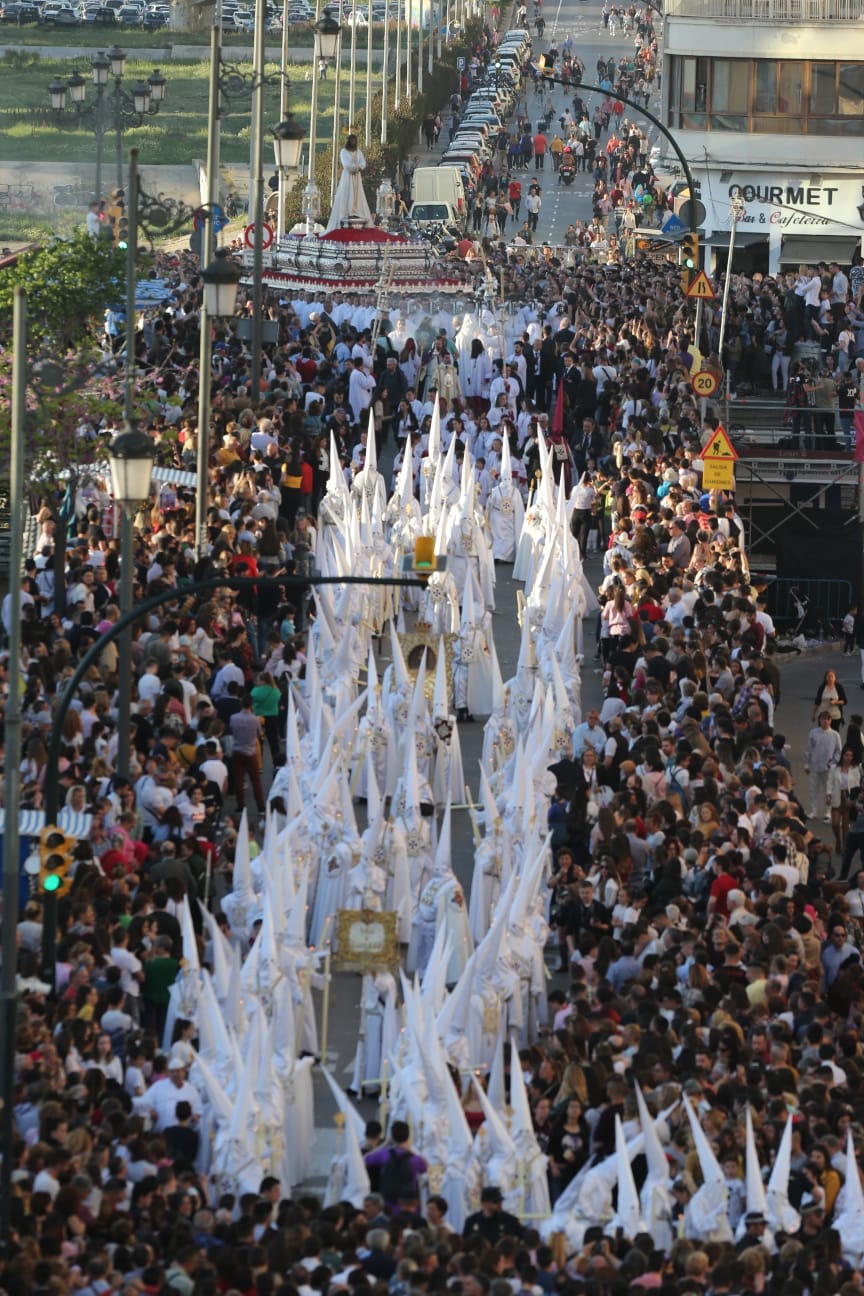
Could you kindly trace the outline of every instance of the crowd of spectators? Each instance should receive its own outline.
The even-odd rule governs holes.
[[[134,631],[133,767],[127,780],[117,775],[117,653],[108,645],[65,722],[60,768],[46,768],[52,708],[80,654],[116,619],[119,554],[105,480],[84,480],[66,518],[46,499],[25,581],[22,806],[39,810],[48,778],[59,780],[64,804],[89,817],[70,896],[61,902],[56,986],[40,982],[41,906],[31,899],[19,925],[12,1242],[0,1258],[0,1287],[12,1296],[106,1293],[406,1296],[446,1289],[456,1296],[569,1296],[657,1289],[663,1296],[750,1291],[855,1295],[863,1287],[831,1226],[846,1165],[843,1135],[864,1136],[860,963],[864,918],[864,873],[849,872],[864,838],[857,812],[863,740],[858,716],[837,735],[831,690],[818,699],[810,755],[812,804],[802,806],[778,722],[782,680],[763,580],[749,571],[742,522],[731,499],[703,491],[693,465],[701,434],[689,382],[695,342],[677,270],[644,262],[596,266],[488,245],[512,313],[505,345],[460,348],[446,310],[388,322],[372,345],[373,297],[357,293],[279,298],[269,307],[280,341],[265,349],[260,403],[251,402],[249,353],[228,320],[215,340],[208,554],[195,560],[192,492],[167,483],[135,521],[136,596],[176,588],[176,600]],[[803,1223],[775,1249],[678,1239],[666,1254],[646,1235],[629,1241],[592,1235],[574,1255],[504,1212],[493,1184],[461,1237],[448,1229],[446,1200],[372,1194],[362,1208],[328,1207],[271,1179],[243,1197],[197,1173],[199,1096],[187,1073],[194,1027],[180,1019],[168,1051],[160,1037],[182,949],[178,916],[184,895],[214,907],[229,887],[246,778],[258,811],[267,792],[261,769],[281,760],[286,692],[304,673],[308,599],[303,589],[194,597],[188,580],[219,572],[308,576],[316,545],[316,511],[330,471],[331,434],[348,481],[363,466],[369,408],[383,449],[392,437],[421,460],[433,401],[439,402],[444,433],[494,473],[500,438],[507,435],[526,490],[544,427],[573,493],[573,528],[594,572],[602,557],[597,645],[605,698],[575,729],[573,756],[554,769],[552,912],[563,978],[550,993],[549,1026],[513,1064],[523,1068],[555,1198],[586,1161],[614,1150],[614,1116],[634,1117],[633,1078],[658,1110],[684,1090],[695,1102],[728,1178],[733,1228],[743,1216],[742,1103],[750,1103],[762,1164],[769,1165],[789,1110],[796,1114],[790,1195]],[[150,396],[144,417],[165,468],[195,465],[199,280],[191,257],[158,262],[171,296],[136,331],[135,348]],[[820,313],[802,316],[779,280],[736,277],[731,328],[757,349],[780,309],[804,338],[827,324]],[[701,1175],[679,1110],[668,1149],[680,1216]],[[700,350],[716,363],[717,322],[708,311]],[[105,352],[117,353],[118,319],[106,323]],[[854,275],[844,312],[860,310]],[[367,1151],[383,1137],[371,1126]]]

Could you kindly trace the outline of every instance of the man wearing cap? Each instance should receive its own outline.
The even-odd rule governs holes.
[[[480,1210],[466,1219],[464,1229],[465,1239],[479,1235],[494,1248],[503,1237],[521,1238],[524,1230],[519,1220],[513,1215],[503,1210],[503,1196],[500,1189],[494,1186],[488,1186],[481,1189]]]
[[[192,1110],[193,1121],[197,1122],[200,1118],[202,1111],[201,1099],[197,1089],[187,1081],[185,1065],[179,1056],[173,1056],[168,1064],[168,1076],[155,1082],[147,1092],[146,1101],[155,1131],[162,1131],[176,1124],[176,1113],[177,1103],[181,1101],[188,1102]]]

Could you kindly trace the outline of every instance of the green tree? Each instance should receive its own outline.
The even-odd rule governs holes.
[[[107,239],[92,238],[83,230],[68,239],[54,239],[44,247],[22,255],[15,266],[0,273],[0,316],[11,319],[14,288],[21,284],[27,291],[31,339],[38,343],[46,342],[66,348],[73,346],[86,336],[109,304],[122,300],[125,295],[125,253],[113,247]]]

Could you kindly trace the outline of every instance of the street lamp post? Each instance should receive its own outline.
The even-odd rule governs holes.
[[[206,549],[210,443],[210,406],[212,377],[211,320],[233,314],[241,271],[226,249],[220,249],[201,272],[203,290],[200,314],[199,394],[197,452],[197,480],[195,530],[196,555],[203,558]]]
[[[407,0],[396,0],[397,7],[396,20],[396,56],[394,98],[394,111],[398,113],[401,96],[401,56],[403,4],[407,4]]]
[[[263,336],[263,235],[264,209],[263,140],[264,74],[266,21],[266,0],[256,0],[253,69],[252,138],[254,142],[254,161],[250,189],[252,216],[254,226],[252,287],[253,291],[252,353],[250,396],[254,405],[260,400],[262,340]]]
[[[381,120],[380,141],[382,145],[387,143],[388,122],[387,115],[389,56],[389,42],[390,8],[389,0],[385,0],[384,34],[383,43],[382,89],[381,112]]]
[[[111,471],[114,499],[121,511],[122,543],[120,570],[120,616],[130,611],[133,605],[134,572],[135,566],[133,521],[136,508],[149,496],[151,475],[156,450],[155,443],[139,429],[134,418],[125,422],[125,429],[114,437],[108,451]],[[131,695],[131,631],[126,630],[120,647],[118,681],[118,771],[124,778],[129,776]]]
[[[145,117],[157,113],[165,99],[168,82],[158,69],[154,69],[147,81],[137,81],[129,93],[122,87],[127,53],[116,45],[105,52],[100,51],[91,58],[91,73],[96,92],[96,101],[92,106],[86,104],[86,79],[74,70],[67,82],[56,76],[47,87],[51,109],[60,116],[65,112],[67,95],[71,101],[72,121],[76,126],[88,126],[96,137],[96,173],[95,196],[97,202],[102,200],[102,178],[104,136],[113,130],[116,137],[117,186],[122,188],[122,136],[124,125],[131,123],[139,126]],[[114,86],[110,96],[106,93],[109,81],[113,78]]]
[[[301,126],[286,111],[286,115],[272,131],[273,137],[274,157],[279,182],[277,216],[277,237],[281,238],[285,232],[285,200],[287,188],[287,176],[296,175],[299,170],[300,159],[305,132]]]
[[[366,82],[365,138],[365,148],[369,149],[371,142],[371,114],[372,92],[373,18],[373,0],[368,0],[367,51]]]
[[[356,70],[357,36],[358,0],[352,0],[349,88],[349,107],[348,111],[349,129],[354,130],[355,124],[356,96]]]
[[[337,180],[341,117],[341,51],[342,31],[341,26],[337,43],[335,63],[334,92],[334,109],[331,166],[331,176],[330,195],[332,204],[335,197]]]
[[[314,37],[313,76],[310,110],[310,135],[306,190],[304,194],[304,211],[307,221],[307,234],[313,233],[312,225],[320,210],[320,192],[315,181],[319,71],[318,64],[321,59],[328,61],[335,56],[338,45],[341,28],[329,10],[325,10],[313,25]],[[318,211],[314,211],[317,204]]]
[[[5,1243],[10,1237],[11,1190],[16,1126],[13,1108],[16,1044],[19,841],[18,816],[21,755],[21,609],[19,583],[23,543],[21,501],[24,490],[24,445],[27,368],[27,315],[25,290],[20,285],[14,289],[10,473],[11,525],[9,582],[11,593],[9,613],[9,687],[4,730],[5,752],[4,787],[5,820],[3,860],[2,966],[0,970],[0,1093],[3,1098],[0,1185],[0,1236]]]

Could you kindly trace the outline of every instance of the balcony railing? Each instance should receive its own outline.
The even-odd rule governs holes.
[[[664,11],[666,15],[676,17],[721,19],[738,22],[749,21],[772,23],[789,23],[864,22],[864,0],[666,0]]]

